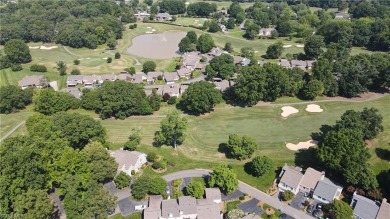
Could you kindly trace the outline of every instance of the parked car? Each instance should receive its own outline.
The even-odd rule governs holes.
[[[170,188],[168,184],[166,188],[166,192],[169,196],[170,192]]]
[[[312,213],[314,209],[314,205],[312,204],[310,204],[307,209],[308,214],[309,213]]]
[[[322,211],[323,207],[323,204],[322,203],[318,203],[316,207],[316,209],[321,209]]]
[[[133,208],[135,208],[135,210],[143,210],[148,206],[144,205],[137,205]]]
[[[312,215],[317,218],[318,217],[320,216],[321,212],[321,210],[317,209],[313,211]]]
[[[287,217],[288,216],[284,213],[282,213],[279,217],[279,219],[286,219]]]

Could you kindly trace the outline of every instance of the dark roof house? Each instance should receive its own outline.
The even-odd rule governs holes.
[[[332,203],[334,199],[339,199],[340,196],[342,191],[342,187],[338,186],[332,182],[327,178],[322,179],[324,180],[319,181],[313,193],[313,198],[316,200],[326,204]]]
[[[34,75],[30,76],[27,76],[23,77],[20,81],[18,81],[19,86],[23,89],[25,89],[29,87],[35,87],[40,88],[49,86],[48,85],[48,81],[46,77],[42,75]]]
[[[379,210],[380,206],[380,203],[379,203],[357,194],[355,192],[352,199],[351,204],[355,218],[362,219],[375,219]]]

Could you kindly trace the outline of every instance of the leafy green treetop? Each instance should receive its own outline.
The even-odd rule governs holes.
[[[240,136],[236,134],[230,134],[229,137],[229,141],[226,143],[226,147],[228,151],[228,156],[230,156],[240,160],[244,160],[245,159],[250,158],[253,153],[258,147],[258,146],[254,138],[249,136],[243,135],[245,136]]]
[[[214,168],[212,173],[210,175],[208,183],[210,187],[214,187],[216,186],[220,188],[224,193],[230,193],[234,191],[235,191],[238,186],[238,181],[236,173],[230,168],[225,164],[220,164]]]
[[[155,132],[154,142],[155,141],[156,146],[160,146],[164,144],[173,146],[176,150],[176,148],[178,144],[182,144],[185,139],[185,131],[187,127],[187,119],[185,118],[181,118],[178,112],[174,110],[174,112],[168,114],[166,118],[161,121],[160,131]]]
[[[193,181],[186,187],[186,191],[188,195],[194,197],[198,199],[203,197],[205,189],[205,184],[200,181]]]

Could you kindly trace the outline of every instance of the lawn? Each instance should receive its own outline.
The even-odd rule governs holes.
[[[120,214],[113,215],[113,216],[108,218],[113,219],[142,219],[142,212],[136,212],[132,214],[127,216],[123,216]]]

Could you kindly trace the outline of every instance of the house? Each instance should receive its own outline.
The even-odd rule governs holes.
[[[198,199],[197,202],[197,219],[222,219],[223,215],[221,212],[221,205],[213,202],[207,201],[209,200]]]
[[[307,64],[307,62],[306,61],[298,60],[291,60],[291,67],[295,67],[299,68],[303,70],[306,70]]]
[[[308,193],[312,193],[316,187],[318,182],[321,180],[323,180],[325,177],[325,172],[320,172],[314,169],[309,167],[310,168],[307,168],[305,173],[300,183],[300,187],[299,188],[301,192]]]
[[[179,97],[180,95],[180,89],[179,85],[166,85],[168,86],[164,86],[162,90],[162,95],[169,94],[170,96],[174,96]]]
[[[94,84],[98,82],[99,78],[98,76],[94,75],[84,75],[83,78],[83,82],[85,87],[92,87],[93,85]]]
[[[240,64],[242,64],[240,65],[244,67],[249,65],[251,61],[250,59],[244,58],[243,61],[242,60]]]
[[[170,14],[168,13],[158,13],[155,17],[156,20],[159,21],[168,21],[172,20],[172,18]]]
[[[128,81],[132,81],[133,80],[132,75],[131,75],[126,72],[127,73],[120,73],[120,74],[116,76],[116,80]]]
[[[151,83],[155,81],[156,80],[163,79],[163,73],[161,72],[148,72],[147,75],[147,82]]]
[[[115,158],[115,160],[118,164],[118,173],[121,171],[125,172],[127,175],[131,176],[131,173],[133,169],[135,172],[139,171],[143,164],[147,163],[146,156],[146,154],[136,151],[116,150],[117,151],[112,151],[111,150],[110,155]]]
[[[176,72],[179,76],[181,78],[189,78],[191,74],[192,71],[190,69],[186,68],[181,68],[176,71]]]
[[[272,31],[276,31],[276,29],[274,28],[261,28],[259,31],[259,36],[266,37],[271,37],[272,33]]]
[[[333,18],[338,19],[350,19],[350,15],[347,13],[340,12],[336,12],[335,15],[335,17]]]
[[[99,82],[101,84],[105,81],[115,81],[117,76],[114,74],[102,74],[104,75],[100,75]]]
[[[281,59],[278,64],[279,65],[286,68],[291,68],[291,63],[286,59]]]
[[[255,214],[249,214],[245,216],[239,219],[261,219],[260,216],[259,216]]]
[[[245,58],[240,56],[233,56],[234,63],[235,65],[239,64],[243,61],[244,61]]]
[[[285,164],[282,169],[281,173],[279,175],[279,182],[278,187],[281,192],[288,190],[292,191],[295,195],[298,193],[300,184],[303,177],[302,170],[301,168],[297,167],[289,166]]]
[[[138,20],[141,21],[145,18],[147,17],[149,18],[151,14],[145,11],[141,12],[139,11],[138,13],[134,14],[135,18],[136,16]]]
[[[69,93],[73,96],[77,98],[77,99],[81,99],[82,93],[79,89],[80,88],[72,87],[67,87],[69,88],[65,88],[61,90],[61,91]]]
[[[175,72],[164,72],[164,77],[167,84],[171,84],[180,79],[179,75]]]
[[[307,68],[308,69],[310,69],[308,70],[312,69],[312,67],[315,61],[313,60],[309,60],[305,62],[307,62],[307,66],[306,64]]]
[[[224,91],[231,86],[230,83],[231,82],[227,80],[223,80],[219,78],[215,78],[214,77],[213,82],[216,87],[216,89],[217,89],[223,92]]]
[[[182,68],[183,67],[187,68],[191,70],[195,70],[196,66],[200,61],[202,59],[199,56],[199,52],[186,52],[188,53],[184,53],[181,60],[182,64]]]
[[[66,81],[67,87],[75,87],[79,84],[82,84],[83,82],[83,76],[81,75],[69,75],[67,78],[67,83]]]
[[[144,217],[142,218],[147,219],[158,219],[161,215],[161,210],[162,196],[160,195],[151,195],[150,197],[149,195],[148,207],[144,209],[143,213]]]
[[[195,198],[188,196],[183,196],[178,198],[180,216],[186,219],[196,219],[197,217],[197,211],[196,204],[197,206],[196,200]]]
[[[208,54],[209,55],[214,57],[222,55],[223,51],[219,48],[217,47],[213,47]]]
[[[380,203],[369,199],[360,195],[356,194],[356,192],[355,192],[352,199],[351,204],[350,204],[353,210],[353,213],[356,219],[375,219],[379,211],[380,205]]]
[[[138,72],[132,76],[133,80],[133,83],[138,83],[138,84],[143,82],[144,81],[148,79],[146,78],[148,78],[146,74],[142,72]]]
[[[220,12],[222,15],[228,15],[228,10],[226,9],[221,9]]]
[[[181,84],[180,87],[180,94],[182,94],[187,90],[189,85],[187,84]]]
[[[390,204],[386,201],[388,200],[384,198],[382,201],[382,202],[377,215],[376,218],[377,219],[388,219],[390,215]]]
[[[48,85],[48,80],[45,76],[41,75],[34,75],[30,76],[26,76],[21,79],[23,80],[18,81],[18,83],[21,88],[21,89],[25,89],[31,87],[41,88],[49,86]]]
[[[322,179],[324,180],[319,181],[317,185],[314,190],[313,195],[313,199],[314,199],[325,204],[327,204],[332,203],[334,199],[339,199],[342,191],[342,187],[336,185],[331,181],[327,178]]]
[[[227,30],[226,26],[222,24],[218,24],[219,27],[222,32],[226,32]]]
[[[222,202],[221,193],[219,188],[207,188],[206,187],[205,192],[206,199],[213,201],[215,203],[220,203]]]

